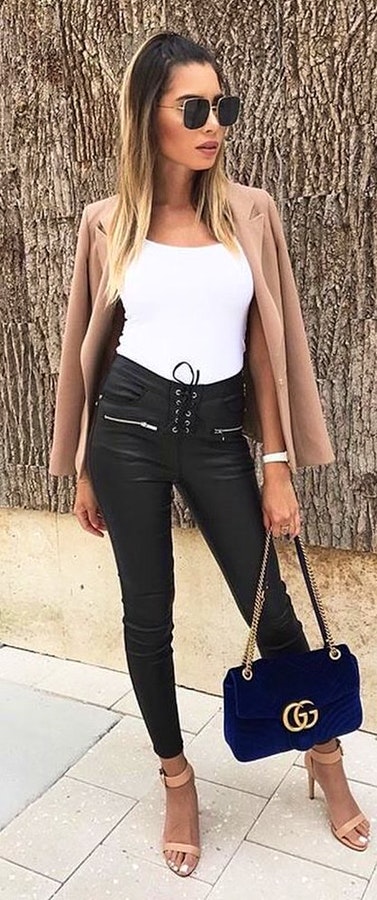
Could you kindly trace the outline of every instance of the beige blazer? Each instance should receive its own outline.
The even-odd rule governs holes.
[[[294,472],[297,466],[310,466],[332,462],[334,457],[324,421],[305,334],[298,296],[281,222],[273,198],[264,190],[228,182],[228,196],[235,218],[236,234],[251,265],[257,302],[269,352],[277,393],[282,429],[291,467]],[[111,307],[105,305],[105,287],[108,273],[106,228],[116,200],[116,195],[87,205],[84,209],[80,225],[63,342],[57,389],[55,420],[49,470],[52,475],[80,474],[84,471],[87,439],[99,385],[109,368],[123,327],[124,314],[121,302]],[[246,392],[244,426],[248,434],[260,439],[261,433],[250,374],[245,366],[244,375]]]

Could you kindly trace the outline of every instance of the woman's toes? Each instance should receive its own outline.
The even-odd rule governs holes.
[[[363,833],[358,829],[354,829],[346,835],[346,838],[352,843],[356,845],[363,846],[369,843],[369,838],[368,833]]]
[[[179,868],[179,874],[184,875],[184,876],[189,875],[193,871],[197,864],[197,858],[189,854],[185,854],[184,860],[181,864]]]
[[[186,876],[189,874],[190,870],[188,864],[184,863],[180,866],[179,870],[179,874],[182,875]]]
[[[182,852],[174,851],[170,851],[170,860],[171,866],[169,866],[175,870],[173,871],[177,871],[184,860],[184,855]]]
[[[370,836],[370,829],[369,824],[366,820],[358,825],[352,833],[352,834],[358,841],[359,837],[365,838],[368,840]]]
[[[368,836],[357,833],[355,835],[356,841],[359,845],[364,846],[369,843],[369,841]]]
[[[181,853],[183,852],[166,851],[165,854],[167,864],[173,871],[185,876],[190,874],[196,866],[198,861],[196,857],[192,855]]]

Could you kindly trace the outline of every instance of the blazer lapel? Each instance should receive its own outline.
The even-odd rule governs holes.
[[[261,266],[262,244],[265,213],[259,213],[250,218],[236,214],[234,210],[234,216],[237,236],[240,243],[250,264],[252,271],[260,270]]]
[[[234,216],[237,236],[251,267],[254,282],[255,296],[269,348],[271,359],[276,361],[279,371],[282,364],[281,349],[283,345],[283,324],[274,298],[269,287],[270,273],[263,268],[262,255],[262,249],[265,221],[265,213],[260,213],[253,197],[252,201],[239,185],[230,182],[228,196]]]
[[[106,264],[107,258],[107,237],[104,224],[101,220],[97,224],[95,229],[96,239],[96,244],[99,258],[102,269],[104,270]]]
[[[264,221],[264,213],[259,213],[253,197],[250,201],[250,195],[244,191],[240,185],[230,182],[227,189],[228,199],[232,209],[236,227],[237,236],[253,271],[261,269],[261,261]]]

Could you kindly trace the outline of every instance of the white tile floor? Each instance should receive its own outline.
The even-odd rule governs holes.
[[[309,802],[302,755],[293,752],[248,765],[237,764],[222,739],[221,699],[182,688],[177,691],[188,756],[195,767],[201,810],[202,858],[192,878],[179,879],[165,867],[159,848],[163,817],[163,791],[158,779],[156,762],[126,674],[2,646],[0,650],[0,679],[46,692],[50,698],[68,697],[78,705],[94,704],[99,710],[111,710],[122,718],[85,753],[0,831],[0,900],[146,900],[205,900],[308,900],[377,900],[377,845],[372,841],[366,853],[358,854],[342,846],[330,835],[323,800]],[[377,737],[361,731],[343,738],[346,767],[359,803],[372,820],[377,818]]]

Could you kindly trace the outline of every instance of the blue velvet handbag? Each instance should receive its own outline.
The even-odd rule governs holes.
[[[224,736],[237,760],[246,762],[290,750],[305,750],[319,743],[358,729],[362,721],[362,709],[360,697],[360,679],[357,659],[345,644],[335,645],[323,606],[305,550],[299,538],[295,538],[296,551],[324,644],[323,648],[298,654],[283,653],[275,658],[253,660],[258,626],[264,602],[265,579],[271,543],[271,531],[267,534],[250,631],[242,665],[229,669],[223,682],[224,700]]]

